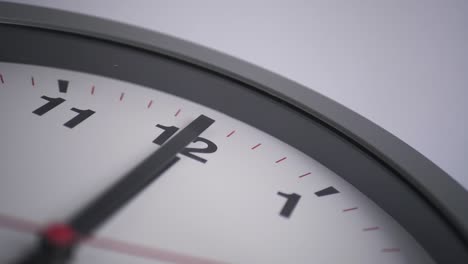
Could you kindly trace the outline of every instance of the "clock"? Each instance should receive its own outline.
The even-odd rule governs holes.
[[[468,263],[468,193],[442,170],[399,139],[352,111],[313,91],[258,67],[206,48],[161,34],[119,23],[58,10],[1,2],[0,7],[0,172],[0,258],[3,263],[391,263]]]

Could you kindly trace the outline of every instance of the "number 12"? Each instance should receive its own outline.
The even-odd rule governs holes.
[[[206,148],[186,148],[180,153],[188,157],[200,162],[205,163],[208,161],[207,160],[191,153],[213,153],[217,151],[217,145],[211,141],[205,138],[198,137],[192,142],[194,143],[198,142],[202,142],[206,144]],[[159,124],[155,126],[164,130],[164,132],[157,137],[153,142],[158,145],[162,145],[180,129],[174,126],[168,127]]]

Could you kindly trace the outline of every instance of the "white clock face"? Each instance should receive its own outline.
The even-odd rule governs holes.
[[[78,248],[74,263],[243,263],[349,263],[414,264],[434,262],[416,241],[390,216],[349,183],[307,155],[271,136],[227,115],[190,101],[153,89],[126,82],[78,72],[30,65],[0,63],[0,262],[4,263],[24,254],[36,243],[34,232],[53,222],[66,220],[157,149],[174,134],[202,114],[214,120],[213,124],[200,135],[201,139],[189,145],[185,154],[179,154],[181,159],[100,227],[98,231]],[[272,116],[271,121],[287,124],[287,120],[277,120]]]

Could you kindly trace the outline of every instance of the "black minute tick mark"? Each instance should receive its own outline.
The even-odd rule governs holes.
[[[315,195],[319,197],[335,194],[336,194],[340,192],[333,187],[331,186],[329,187],[328,187],[319,191],[315,192]]]
[[[67,93],[69,82],[70,81],[64,80],[58,80],[59,92],[62,93]]]

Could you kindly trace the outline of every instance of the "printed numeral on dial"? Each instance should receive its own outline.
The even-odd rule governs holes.
[[[205,163],[208,161],[207,160],[198,156],[192,153],[213,153],[217,151],[217,145],[211,141],[205,138],[201,137],[197,137],[192,143],[202,142],[207,146],[203,148],[191,148],[187,147],[180,153],[188,157],[200,162]],[[163,144],[179,130],[179,128],[174,126],[164,126],[159,124],[155,126],[162,129],[163,129],[163,133],[160,134],[157,138],[152,141],[159,146]]]
[[[31,113],[37,114],[35,115],[41,116],[45,114],[55,108],[67,100],[64,99],[59,97],[60,98],[54,98],[46,96],[42,96],[41,98],[46,100],[48,102],[35,110]],[[63,125],[69,128],[73,128],[75,127],[87,119],[96,112],[90,109],[84,110],[76,108],[69,109],[79,114],[73,118],[65,123]]]

